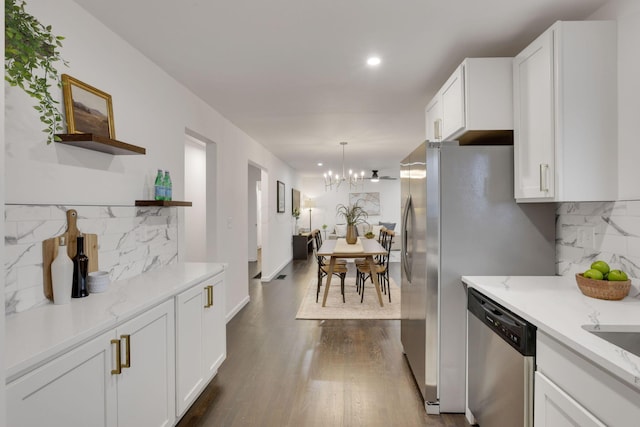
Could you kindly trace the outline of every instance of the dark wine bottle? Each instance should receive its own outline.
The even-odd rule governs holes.
[[[72,294],[72,298],[81,298],[89,295],[87,288],[88,258],[84,252],[84,236],[77,236],[77,251],[76,255],[73,259],[73,267],[74,265],[73,273]]]

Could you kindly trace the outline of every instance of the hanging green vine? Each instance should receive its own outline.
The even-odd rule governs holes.
[[[5,0],[5,79],[12,86],[18,86],[39,102],[34,107],[40,115],[40,119],[47,127],[42,131],[47,133],[47,145],[58,138],[54,135],[63,130],[63,117],[59,107],[59,103],[50,95],[50,89],[54,83],[58,88],[62,87],[58,72],[54,66],[55,62],[60,61],[66,66],[67,62],[62,59],[58,50],[62,45],[64,37],[52,35],[51,26],[44,26],[35,17],[25,12],[25,0]]]

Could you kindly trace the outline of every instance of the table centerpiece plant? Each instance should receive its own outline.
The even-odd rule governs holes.
[[[347,205],[339,204],[336,208],[337,216],[343,217],[347,225],[346,240],[348,244],[355,244],[357,241],[357,235],[356,226],[359,224],[367,224],[368,213],[357,202],[352,205]]]

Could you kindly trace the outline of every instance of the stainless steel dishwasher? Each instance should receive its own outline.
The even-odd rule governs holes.
[[[493,301],[473,288],[468,288],[468,407],[475,418],[478,426],[485,427],[498,427],[533,426],[533,382],[535,367],[535,349],[536,327]]]

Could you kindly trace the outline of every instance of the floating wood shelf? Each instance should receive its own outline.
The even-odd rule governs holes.
[[[162,207],[183,206],[188,207],[192,206],[192,202],[186,201],[175,201],[153,200],[135,200],[135,206],[158,206]]]
[[[86,133],[84,134],[56,134],[62,140],[57,142],[59,143],[83,148],[115,155],[146,155],[146,149],[144,148],[94,134]]]

